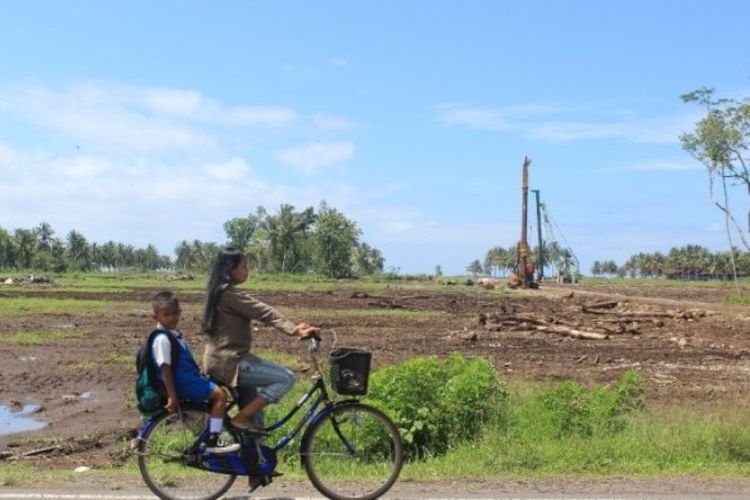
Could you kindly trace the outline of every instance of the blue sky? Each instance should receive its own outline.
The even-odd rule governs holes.
[[[692,243],[724,250],[723,217],[710,203],[706,171],[679,148],[679,134],[690,130],[702,111],[680,101],[679,95],[703,86],[715,87],[722,96],[739,97],[750,95],[750,3],[743,1],[567,1],[504,2],[500,1],[236,2],[0,2],[0,168],[4,188],[0,203],[0,226],[8,230],[49,222],[61,237],[76,228],[91,241],[115,240],[143,246],[150,242],[169,255],[181,239],[225,242],[222,223],[263,205],[273,213],[281,203],[317,207],[322,199],[359,223],[365,241],[383,251],[387,267],[406,273],[432,273],[438,264],[447,274],[458,274],[493,246],[514,246],[520,235],[520,169],[524,156],[531,157],[531,188],[539,189],[552,217],[587,271],[594,260],[615,259]],[[736,192],[734,207],[740,214],[748,212],[747,194]]]

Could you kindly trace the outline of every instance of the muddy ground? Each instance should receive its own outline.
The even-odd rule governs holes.
[[[464,293],[457,288],[440,293],[414,291],[372,292],[345,290],[330,292],[263,292],[255,295],[294,318],[337,330],[340,344],[359,346],[373,351],[375,367],[422,355],[446,356],[455,351],[471,356],[486,356],[506,380],[553,381],[572,378],[585,384],[611,384],[626,368],[640,369],[646,385],[646,401],[653,405],[694,405],[702,407],[745,404],[750,372],[750,308],[722,304],[728,289],[547,285],[536,291]],[[0,436],[0,460],[19,460],[57,465],[113,465],[127,458],[125,441],[134,434],[141,420],[130,399],[135,376],[131,357],[152,325],[146,306],[154,290],[113,293],[56,292],[53,288],[12,287],[0,289],[0,297],[44,296],[133,302],[144,305],[103,314],[80,313],[24,314],[14,318],[0,317],[0,335],[21,331],[76,331],[82,336],[56,340],[39,345],[0,344],[0,403],[18,409],[29,402],[42,405],[34,417],[50,424],[40,431]],[[202,293],[182,293],[184,315],[181,326],[198,356],[202,351],[202,340],[198,334]],[[302,345],[263,326],[255,336],[255,347],[302,356]],[[594,333],[606,339],[577,338],[564,333]],[[385,311],[389,314],[352,315],[351,310]],[[392,314],[393,311],[437,312],[442,314]]]

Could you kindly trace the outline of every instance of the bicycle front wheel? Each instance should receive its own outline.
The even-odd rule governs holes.
[[[404,452],[402,440],[393,422],[382,412],[368,405],[353,402],[339,404],[329,413],[323,416],[306,430],[301,446],[301,458],[307,474],[314,486],[325,496],[332,499],[372,499],[382,496],[394,483],[398,477],[404,461]]]
[[[237,476],[217,473],[202,469],[192,449],[207,426],[210,415],[203,410],[185,408],[179,413],[166,413],[160,416],[145,434],[139,446],[138,464],[142,476],[149,489],[161,499],[170,500],[214,500],[224,494],[232,485]],[[230,434],[224,433],[221,438],[231,439]]]

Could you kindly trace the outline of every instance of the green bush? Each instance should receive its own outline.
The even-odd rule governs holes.
[[[614,388],[599,387],[592,389],[586,389],[576,382],[566,380],[549,390],[539,392],[535,397],[536,401],[533,406],[542,408],[542,413],[536,416],[541,420],[546,420],[548,429],[552,429],[555,438],[561,438],[573,435],[584,437],[592,436],[596,431],[619,432],[625,424],[624,416],[644,406],[641,399],[643,390],[641,377],[638,372],[630,370],[623,373]]]
[[[451,445],[478,437],[488,421],[502,422],[506,419],[509,394],[507,386],[499,380],[497,372],[485,358],[465,358],[458,354],[454,354],[444,361],[433,357],[414,358],[400,364],[387,367],[374,372],[371,376],[369,398],[375,405],[385,410],[394,420],[401,433],[410,454],[414,457],[423,457],[445,453]]]

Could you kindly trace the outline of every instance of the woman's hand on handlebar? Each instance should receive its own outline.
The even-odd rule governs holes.
[[[315,338],[319,340],[320,338],[321,328],[315,327],[303,322],[296,325],[294,332],[294,334],[300,338],[301,340],[311,338]]]

